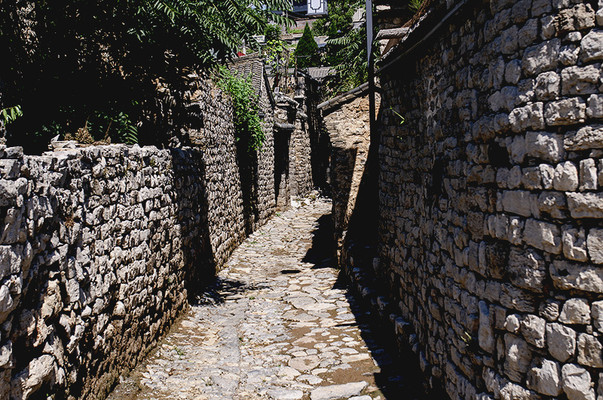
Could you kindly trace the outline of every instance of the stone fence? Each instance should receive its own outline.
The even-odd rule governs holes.
[[[262,150],[248,156],[245,166],[241,161],[243,149],[237,149],[230,100],[209,82],[201,82],[190,107],[201,121],[187,133],[195,146],[176,149],[119,145],[80,147],[65,142],[59,150],[39,156],[25,156],[20,148],[0,146],[0,399],[27,399],[49,394],[68,399],[103,399],[118,377],[136,365],[169,327],[174,320],[250,231],[263,224],[276,210],[275,160],[282,156],[274,149],[273,110],[264,100],[266,141]],[[301,186],[296,178],[296,187],[287,191],[289,196],[302,195],[311,188],[311,181]],[[287,142],[279,150],[292,158],[302,144],[291,145]],[[305,177],[311,176],[310,165],[298,162],[295,169]],[[309,143],[307,130],[294,133],[300,143]]]
[[[528,399],[551,398],[592,400],[603,397],[603,119],[602,71],[603,53],[603,3],[568,0],[493,0],[482,2],[434,1],[417,22],[399,30],[403,35],[390,43],[380,74],[382,92],[379,157],[378,247],[374,258],[361,265],[356,251],[350,247],[347,262],[352,277],[375,275],[375,287],[363,289],[394,327],[399,339],[415,351],[430,383],[435,387],[439,381],[451,399]]]

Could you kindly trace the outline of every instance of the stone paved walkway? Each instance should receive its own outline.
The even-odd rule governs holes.
[[[338,270],[330,267],[332,260],[320,248],[321,242],[329,238],[320,232],[329,221],[330,202],[319,199],[277,215],[265,226],[251,236],[234,252],[225,269],[220,272],[215,288],[187,313],[150,357],[116,388],[109,400],[178,399],[204,400],[259,399],[291,400],[300,399],[322,400],[333,399],[367,400],[376,399],[413,399],[421,397],[411,388],[416,382],[404,383],[404,379],[396,372],[386,350],[378,345],[365,318],[369,317],[338,282]]]

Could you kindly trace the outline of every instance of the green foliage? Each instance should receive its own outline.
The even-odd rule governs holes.
[[[104,112],[95,111],[88,122],[88,127],[94,137],[98,137],[100,133],[103,134],[103,139],[110,137],[112,142],[119,142],[129,144],[134,144],[138,143],[138,131],[137,127],[126,113],[122,111]]]
[[[424,1],[425,0],[409,0],[408,7],[413,13],[416,13],[421,7]]]
[[[30,146],[29,151],[45,151],[50,137],[82,128],[94,109],[111,114],[113,135],[119,140],[134,141],[134,127],[144,123],[137,133],[141,143],[163,145],[166,138],[157,134],[159,124],[165,124],[164,108],[158,105],[155,81],[159,80],[177,84],[185,68],[199,70],[233,56],[244,41],[251,44],[253,35],[263,33],[270,21],[286,24],[286,14],[270,12],[291,8],[290,0],[130,0],[90,2],[71,0],[61,2],[24,0],[4,0],[0,17],[0,46],[9,56],[0,63],[3,103],[22,105],[23,112],[36,117],[19,120],[13,124],[9,144]],[[133,92],[141,102],[136,106],[128,104]]]
[[[17,105],[16,106],[10,107],[5,108],[0,110],[0,119],[4,125],[6,125],[10,124],[20,117],[24,115],[22,111],[21,106]]]
[[[230,94],[232,100],[234,111],[234,122],[237,136],[237,140],[242,140],[248,143],[248,151],[256,151],[261,149],[265,140],[265,136],[262,126],[262,120],[259,115],[259,100],[258,96],[255,92],[251,82],[251,77],[244,78],[232,72],[225,67],[220,67],[217,83],[220,88]]]
[[[296,49],[294,53],[297,61],[297,66],[300,68],[305,68],[318,65],[320,57],[318,51],[318,46],[315,40],[309,25],[306,25],[304,32],[297,45]]]
[[[268,24],[264,32],[266,42],[275,41],[280,39],[281,26],[274,24]]]

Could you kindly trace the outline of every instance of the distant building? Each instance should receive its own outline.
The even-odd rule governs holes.
[[[326,14],[328,13],[327,0],[293,0],[293,14],[302,17],[309,17],[313,16]]]

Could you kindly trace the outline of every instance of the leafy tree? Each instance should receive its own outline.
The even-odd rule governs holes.
[[[297,60],[297,65],[301,68],[305,68],[318,65],[320,58],[318,51],[318,46],[315,40],[309,25],[306,25],[303,34],[298,43],[296,49],[294,53]]]
[[[148,123],[138,132],[141,143],[164,144],[165,138],[154,134],[160,111],[155,104],[157,81],[177,82],[186,71],[209,67],[232,56],[244,40],[249,43],[252,35],[262,33],[269,21],[284,22],[284,15],[270,11],[287,9],[291,3],[287,0],[132,0],[87,2],[72,0],[59,2],[47,0],[0,0],[0,47],[8,57],[0,63],[3,105],[21,104],[24,113],[33,118],[21,118],[12,124],[9,140],[14,144],[30,145],[38,142],[42,150],[51,136],[73,132],[82,127],[97,114],[106,116],[105,121],[115,120],[110,131],[115,132],[114,140],[132,139],[133,129],[129,128],[141,121]]]

